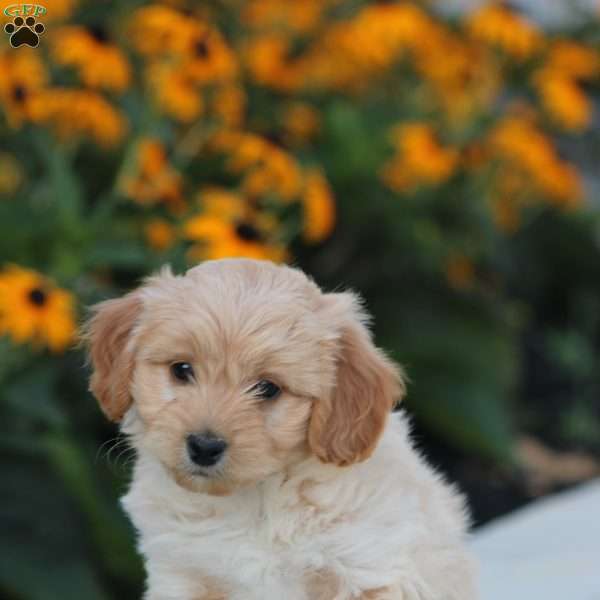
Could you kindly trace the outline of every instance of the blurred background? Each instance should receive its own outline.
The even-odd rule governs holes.
[[[37,47],[20,44],[18,12],[36,10],[4,4],[0,65],[0,597],[27,600],[126,598],[141,595],[142,569],[134,551],[134,535],[117,503],[127,484],[133,456],[87,392],[87,371],[75,331],[92,303],[123,293],[166,262],[179,272],[204,259],[237,256],[267,258],[300,266],[327,289],[358,289],[375,317],[376,341],[405,366],[411,381],[404,407],[414,417],[416,445],[468,493],[476,526],[538,498],[600,474],[600,115],[600,13],[595,2],[470,2],[325,0],[99,1],[41,0],[35,19],[45,27]]]

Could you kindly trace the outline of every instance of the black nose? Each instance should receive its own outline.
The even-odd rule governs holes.
[[[228,444],[224,440],[209,432],[200,434],[189,434],[186,440],[188,453],[191,460],[197,465],[205,467],[215,465],[221,458]]]

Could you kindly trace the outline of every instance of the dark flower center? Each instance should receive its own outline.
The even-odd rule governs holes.
[[[12,94],[13,97],[16,102],[21,103],[26,99],[27,95],[27,91],[25,87],[20,85],[17,85],[13,87]]]
[[[280,132],[275,131],[271,131],[264,134],[263,137],[272,144],[281,148],[285,148],[285,143],[282,136]]]
[[[203,59],[208,58],[209,54],[210,54],[209,47],[205,39],[200,39],[195,43],[194,49],[196,56]]]
[[[574,82],[579,88],[582,92],[589,93],[593,91],[595,86],[594,82],[587,80],[579,79],[574,81]]]
[[[99,43],[107,43],[109,40],[109,36],[106,30],[102,26],[98,25],[91,25],[87,27],[88,32],[93,39]]]
[[[46,302],[47,298],[47,295],[45,291],[39,288],[34,288],[29,292],[28,297],[31,303],[39,307],[43,306]]]
[[[261,240],[262,236],[260,232],[256,227],[249,223],[245,222],[240,222],[236,227],[236,233],[239,238],[245,241],[250,242],[257,242]]]

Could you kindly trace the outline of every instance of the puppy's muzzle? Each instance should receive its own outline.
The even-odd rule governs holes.
[[[219,462],[224,454],[228,444],[221,438],[210,432],[205,432],[198,434],[191,434],[187,436],[186,441],[187,450],[190,460],[195,464],[202,467],[208,467],[213,466]]]

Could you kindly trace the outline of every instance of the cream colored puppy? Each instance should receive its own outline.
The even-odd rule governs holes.
[[[465,549],[465,508],[461,497],[435,474],[412,448],[403,414],[389,414],[404,392],[401,370],[374,346],[365,324],[367,316],[352,293],[324,293],[299,270],[248,259],[206,262],[178,277],[165,270],[125,297],[98,304],[87,330],[93,369],[91,388],[108,418],[119,423],[138,454],[131,486],[122,503],[137,529],[148,575],[147,600],[466,600],[474,599],[472,563]]]

